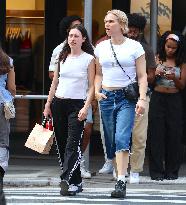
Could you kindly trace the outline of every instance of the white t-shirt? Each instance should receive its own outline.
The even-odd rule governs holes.
[[[98,57],[99,61],[100,64],[102,68],[103,78],[102,84],[105,86],[110,87],[125,87],[131,83],[131,82],[127,76],[128,75],[132,79],[130,80],[135,81],[136,75],[136,59],[143,55],[145,53],[141,44],[138,42],[134,40],[127,38],[123,44],[117,45],[112,44],[118,60],[121,65],[125,71],[126,75],[123,71],[119,66],[116,61],[114,57],[110,43],[110,39],[100,42],[96,47],[94,52],[96,57]]]
[[[63,64],[61,61],[60,63],[59,82],[56,91],[55,96],[61,98],[80,99],[86,99],[88,87],[88,67],[91,61],[94,57],[91,55],[85,52],[82,53],[82,54],[76,57],[74,57],[68,56]]]
[[[59,55],[62,50],[65,43],[65,40],[64,42],[60,44],[54,49],[52,54],[50,63],[49,67],[49,71],[53,71],[53,73],[56,69],[58,65],[57,61],[58,63],[58,57]]]

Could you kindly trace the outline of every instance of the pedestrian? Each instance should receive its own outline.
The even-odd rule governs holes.
[[[134,13],[127,15],[128,19],[128,22],[129,32],[127,33],[127,37],[140,42],[145,52],[146,64],[147,79],[149,84],[149,88],[148,93],[146,99],[146,107],[144,115],[142,117],[137,115],[135,115],[134,127],[133,126],[132,137],[132,144],[131,151],[132,153],[130,157],[130,175],[129,182],[132,183],[139,183],[140,180],[139,173],[143,171],[143,168],[145,156],[145,152],[147,136],[148,118],[148,114],[150,97],[150,87],[152,87],[154,81],[155,75],[156,64],[155,60],[155,56],[151,48],[146,42],[144,38],[144,31],[146,24],[146,19],[144,16]]]
[[[107,155],[108,158],[116,162],[115,167],[117,174],[117,182],[115,186],[115,190],[111,193],[111,197],[122,198],[126,198],[126,185],[125,176],[127,169],[129,160],[130,148],[130,141],[132,129],[134,121],[135,111],[139,115],[143,115],[145,111],[147,86],[147,80],[144,50],[139,42],[135,41],[124,36],[128,31],[128,20],[126,14],[119,10],[112,10],[107,12],[104,21],[107,35],[112,38],[104,41],[103,41],[96,46],[95,50],[95,54],[97,58],[96,62],[95,93],[97,99],[98,99],[100,106],[104,132]],[[139,100],[130,100],[127,96],[126,90],[136,79],[137,76],[139,88]]]
[[[181,163],[181,144],[182,132],[183,128],[182,126],[183,122],[182,115],[182,99],[180,91],[184,89],[186,80],[185,48],[184,38],[179,32],[167,31],[161,36],[158,48],[157,62],[157,66],[155,74],[156,76],[154,91],[152,92],[151,99],[149,107],[149,129],[148,133],[149,141],[149,164],[150,176],[152,180],[174,180],[178,178],[178,174]]]
[[[79,25],[82,24],[82,20],[80,16],[74,15],[70,15],[72,16],[67,16],[62,19],[59,24],[59,31],[62,43],[57,46],[53,51],[49,67],[49,78],[52,80],[54,76],[54,72],[58,65],[57,63],[58,57],[63,48],[64,45],[67,37],[67,33],[69,28],[75,25]],[[86,123],[84,129],[84,136],[82,142],[82,144],[84,144],[88,141],[90,141],[90,138],[92,130],[93,120],[91,116],[92,114],[92,107],[90,106],[88,110],[88,118],[86,121]],[[84,151],[86,152],[86,149],[82,152],[84,156],[82,156],[81,161],[81,165],[80,163],[81,169],[81,174],[83,178],[91,178],[91,174],[87,166],[86,168],[85,163],[88,164],[89,157],[88,154],[90,153],[86,153],[84,154]],[[59,144],[63,143],[62,141],[58,141]]]
[[[87,114],[88,109],[94,97],[94,85],[95,67],[93,47],[90,42],[86,29],[81,25],[75,25],[70,28],[66,42],[59,56],[58,69],[55,70],[53,79],[45,107],[44,112],[44,117],[49,115],[53,117],[54,127],[55,134],[60,155],[61,165],[63,169],[61,176],[61,181],[60,185],[61,189],[60,194],[63,196],[74,196],[78,192],[82,191],[82,181],[80,169],[81,150],[80,145],[84,124]]]
[[[13,60],[3,51],[1,47],[0,48],[0,204],[2,205],[6,204],[4,195],[3,190],[3,181],[4,175],[8,167],[9,155],[9,143],[10,125],[9,120],[5,119],[4,107],[3,103],[6,102],[12,101],[16,93],[15,78],[15,74],[13,64]]]
[[[54,76],[54,72],[57,66],[56,60],[60,53],[63,48],[64,44],[65,44],[65,40],[67,37],[67,32],[70,27],[77,24],[82,24],[82,20],[81,17],[74,15],[70,16],[67,16],[62,19],[59,24],[59,32],[61,39],[61,43],[54,49],[52,54],[50,63],[49,68],[49,78],[52,80]]]

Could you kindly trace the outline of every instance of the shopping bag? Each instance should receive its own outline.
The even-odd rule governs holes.
[[[4,102],[4,109],[5,117],[8,121],[10,118],[15,118],[15,108],[13,102],[14,101],[9,101],[11,102]]]
[[[44,128],[44,126],[36,123],[35,127],[34,127],[29,136],[25,144],[26,147],[31,149],[42,154],[49,154],[49,152],[53,143],[53,131],[48,129]]]

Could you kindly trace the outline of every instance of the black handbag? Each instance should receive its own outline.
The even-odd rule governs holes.
[[[129,75],[127,75],[127,74],[119,62],[116,56],[116,54],[113,47],[111,40],[110,39],[110,43],[114,57],[117,63],[123,71],[127,76],[131,82],[131,84],[127,85],[129,86],[124,87],[124,93],[125,97],[129,100],[136,100],[134,101],[138,100],[139,94],[139,89],[138,82],[136,81],[132,81]]]

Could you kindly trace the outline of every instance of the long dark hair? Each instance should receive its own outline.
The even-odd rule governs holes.
[[[82,20],[80,16],[74,15],[70,15],[72,16],[67,16],[62,19],[59,24],[59,33],[61,38],[61,42],[63,42],[66,38],[68,34],[68,30],[70,27],[72,23],[72,22],[76,21],[80,21],[78,22],[82,23]]]
[[[186,62],[186,49],[184,36],[179,32],[175,31],[166,31],[161,37],[159,41],[158,52],[158,56],[160,61],[165,62],[167,57],[166,56],[165,48],[165,44],[167,40],[168,35],[170,34],[174,34],[178,36],[179,37],[179,41],[177,41],[177,46],[178,46],[176,51],[175,54],[175,62],[176,66],[180,66],[182,64]]]
[[[75,25],[73,26],[69,29],[68,34],[69,35],[70,30],[75,29],[79,30],[81,33],[83,38],[85,38],[85,40],[82,44],[82,45],[81,49],[85,52],[94,56],[94,52],[92,44],[90,42],[87,31],[83,26],[84,25]],[[59,56],[59,62],[62,61],[64,62],[62,63],[64,63],[69,53],[70,55],[71,51],[70,47],[68,43],[68,37],[67,35],[66,41],[62,50]]]
[[[8,73],[10,70],[11,69],[10,62],[8,55],[4,52],[2,48],[0,46],[0,75],[2,75]]]

